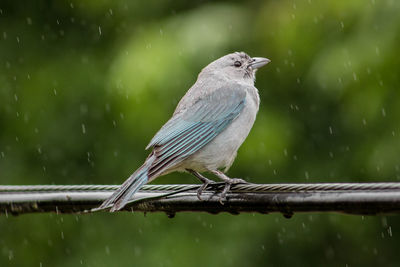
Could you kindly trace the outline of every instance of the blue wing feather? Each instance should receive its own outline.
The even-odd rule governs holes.
[[[168,121],[154,137],[148,146],[154,148],[153,153],[156,157],[149,170],[149,177],[160,173],[168,167],[172,165],[177,164],[197,151],[206,145],[229,125],[240,113],[244,108],[246,92],[242,85],[237,85],[234,87],[223,87],[202,98],[198,99],[191,107],[183,112],[176,115]]]

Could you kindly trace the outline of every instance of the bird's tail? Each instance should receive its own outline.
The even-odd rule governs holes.
[[[148,182],[149,178],[148,175],[148,171],[150,167],[153,160],[150,157],[146,162],[129,177],[111,196],[102,203],[100,207],[95,210],[99,210],[107,208],[111,206],[110,212],[118,211],[124,207],[135,193],[144,185]]]

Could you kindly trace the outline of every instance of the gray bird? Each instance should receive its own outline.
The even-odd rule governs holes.
[[[220,200],[224,199],[232,184],[246,182],[241,179],[228,177],[219,169],[224,168],[225,173],[232,164],[236,156],[237,151],[248,135],[254,123],[259,107],[260,100],[257,88],[254,86],[256,70],[270,62],[267,58],[256,57],[252,58],[243,52],[236,52],[222,57],[209,64],[200,73],[197,80],[180,101],[177,106],[173,115],[156,134],[145,149],[152,148],[152,151],[142,166],[133,173],[98,209],[110,208],[111,212],[122,209],[132,197],[142,186],[158,177],[175,171],[188,172],[196,176],[203,184],[198,191],[199,200],[202,192],[212,181],[200,174],[202,172],[210,172],[225,182],[225,186],[220,196]]]

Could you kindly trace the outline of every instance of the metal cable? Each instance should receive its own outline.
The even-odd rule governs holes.
[[[255,193],[260,192],[294,192],[317,191],[373,191],[396,190],[400,190],[400,183],[392,182],[386,183],[330,183],[296,184],[252,184],[254,183],[232,185],[231,192],[250,192]],[[120,185],[23,185],[19,186],[13,185],[0,185],[0,193],[39,192],[80,192],[84,191],[88,192],[109,191],[115,191]],[[199,189],[200,185],[194,184],[168,184],[166,185],[146,185],[139,190],[147,192],[152,191],[162,192],[173,191],[187,191]],[[210,185],[207,189],[217,189],[223,187],[224,183],[216,183]]]

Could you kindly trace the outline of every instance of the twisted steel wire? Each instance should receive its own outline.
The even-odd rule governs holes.
[[[295,192],[318,191],[375,191],[396,190],[400,190],[400,182],[388,182],[386,183],[314,183],[306,184],[302,183],[296,184],[255,184],[251,183],[243,184],[238,184],[232,185],[231,192],[249,192],[254,193],[277,192]],[[80,192],[84,191],[88,192],[109,191],[115,191],[120,185],[0,185],[0,193],[38,192]],[[157,192],[186,191],[194,190],[198,189],[201,185],[195,184],[164,184],[162,185],[146,185],[139,191],[149,192],[153,191]],[[216,183],[211,185],[207,188],[218,188],[223,187],[224,183]]]

